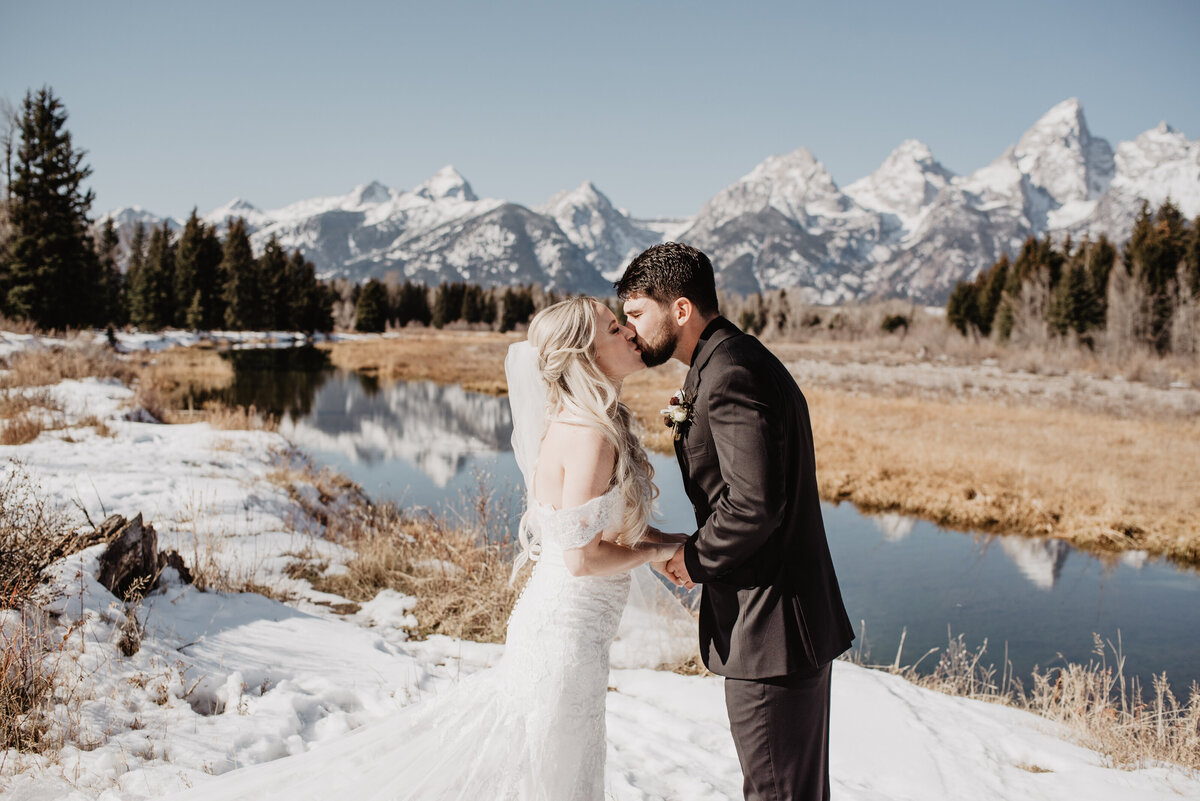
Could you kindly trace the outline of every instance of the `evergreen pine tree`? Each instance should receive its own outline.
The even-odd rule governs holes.
[[[135,225],[130,245],[130,250],[125,277],[124,316],[127,321],[136,327],[145,327],[145,322],[152,313],[153,305],[146,281],[146,231],[143,223],[139,220]]]
[[[484,294],[482,288],[476,285],[468,285],[464,287],[460,318],[468,324],[473,324],[481,322],[484,309]]]
[[[112,217],[105,220],[97,250],[102,280],[102,294],[100,319],[109,324],[121,325],[125,323],[123,311],[123,278],[118,261],[119,240]]]
[[[1188,233],[1186,250],[1184,259],[1190,292],[1193,298],[1200,298],[1200,214],[1192,222]]]
[[[1156,215],[1150,216],[1148,204],[1144,203],[1135,222],[1130,240],[1126,245],[1124,261],[1127,272],[1140,286],[1146,298],[1145,325],[1142,337],[1157,353],[1164,353],[1170,348],[1171,320],[1178,297],[1177,286],[1180,265],[1183,261],[1186,248],[1186,228],[1184,220],[1177,207],[1168,200],[1159,209]]]
[[[223,245],[213,225],[203,225],[195,266],[195,279],[196,289],[201,295],[201,304],[205,314],[200,328],[207,330],[218,328],[224,323],[223,284],[221,270],[223,255]]]
[[[154,228],[150,235],[144,262],[136,275],[136,285],[131,285],[131,323],[145,330],[158,330],[173,323],[175,311],[173,278],[174,266],[174,251],[171,232],[166,222],[162,226]]]
[[[1010,269],[1010,264],[1007,254],[1003,254],[1000,258],[988,271],[977,292],[978,318],[978,325],[982,336],[986,337],[990,335]]]
[[[1108,290],[1111,272],[1116,260],[1116,250],[1106,236],[1101,234],[1098,240],[1088,248],[1086,259],[1089,284],[1094,303],[1091,316],[1088,321],[1089,329],[1098,330],[1106,327]]]
[[[513,330],[520,320],[518,303],[516,294],[512,288],[506,288],[501,301],[499,329],[501,333],[507,332]]]
[[[370,279],[361,289],[357,300],[355,320],[355,330],[362,332],[382,332],[385,327],[385,313],[387,302],[385,286],[377,279]]]
[[[286,326],[289,287],[286,286],[288,263],[288,258],[273,234],[266,245],[262,256],[257,260],[255,265],[260,291],[260,326],[269,329],[280,329]]]
[[[480,322],[490,326],[495,325],[497,314],[497,306],[495,292],[488,291],[483,294],[482,306],[480,316]]]
[[[184,323],[187,328],[194,330],[198,330],[203,329],[207,318],[206,311],[203,304],[203,297],[201,292],[198,288],[194,293],[191,301],[187,307],[184,318]]]
[[[976,286],[970,282],[963,281],[958,283],[952,292],[948,301],[946,317],[948,323],[957,329],[965,336],[972,331],[978,329],[978,302]]]
[[[219,270],[223,283],[221,297],[225,308],[223,325],[232,330],[255,329],[259,323],[258,305],[259,297],[254,259],[244,220],[238,217],[231,223],[224,242]]]
[[[178,319],[173,322],[195,329],[201,328],[203,320],[188,319],[199,288],[198,278],[204,238],[204,225],[198,217],[197,210],[193,208],[176,247],[172,294]],[[198,301],[198,308],[203,309],[203,295]]]
[[[95,195],[81,187],[92,170],[82,163],[86,152],[74,149],[70,133],[65,128],[67,112],[48,86],[37,91],[25,94],[19,124],[21,141],[9,189],[8,214],[10,237],[0,257],[0,285],[5,291],[0,300],[0,312],[31,321],[44,328],[64,328],[70,325],[90,325],[102,323],[105,294],[101,264],[93,247],[87,215]]]

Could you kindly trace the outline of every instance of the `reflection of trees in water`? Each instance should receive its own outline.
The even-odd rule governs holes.
[[[364,372],[360,372],[353,373],[358,381],[360,387],[366,396],[373,399],[378,393],[380,388],[380,381],[377,374]]]
[[[226,389],[193,395],[193,405],[200,406],[204,401],[215,399],[231,405],[254,406],[260,411],[280,416],[305,417],[312,412],[314,396],[335,372],[329,360],[327,352],[311,346],[284,348],[254,348],[222,351],[221,356],[229,361],[235,370],[232,384]]]

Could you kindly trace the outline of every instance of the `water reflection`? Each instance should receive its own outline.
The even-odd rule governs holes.
[[[893,513],[885,513],[883,514],[875,515],[870,518],[880,530],[885,540],[892,542],[901,542],[911,534],[917,522],[915,518]]]
[[[429,382],[395,382],[381,386],[376,382],[327,381],[315,394],[310,414],[291,416],[281,422],[280,431],[302,448],[339,453],[352,463],[374,463],[402,460],[416,467],[439,487],[445,487],[464,470],[471,455],[509,450],[512,422],[507,399],[463,391],[462,387],[437,385]]]
[[[999,541],[1003,551],[1013,562],[1024,576],[1036,587],[1043,590],[1052,590],[1060,578],[1069,553],[1073,549],[1064,541],[1055,539],[1045,540],[1021,539],[1014,537],[1002,537]]]

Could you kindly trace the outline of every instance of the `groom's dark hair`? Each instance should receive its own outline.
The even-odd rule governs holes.
[[[681,297],[687,298],[704,317],[717,314],[719,310],[713,269],[709,258],[699,250],[683,243],[667,242],[646,249],[632,261],[620,279],[614,284],[618,297],[623,300],[633,293],[641,294],[651,298],[660,304],[668,304]]]

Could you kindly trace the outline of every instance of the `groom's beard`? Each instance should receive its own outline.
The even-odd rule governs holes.
[[[641,359],[647,367],[655,367],[663,364],[671,358],[676,348],[678,337],[678,333],[665,323],[653,332],[652,338],[637,337],[637,342],[641,350]]]

